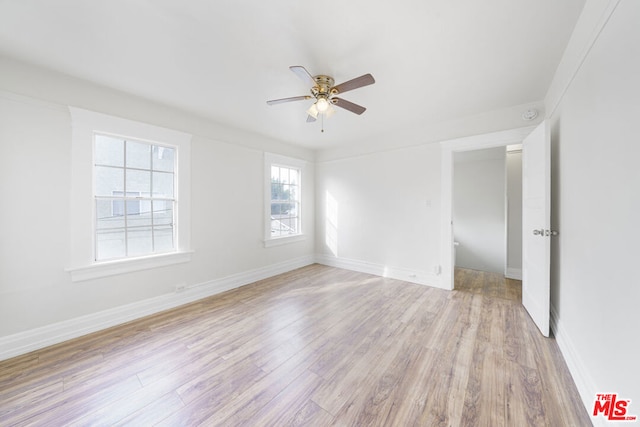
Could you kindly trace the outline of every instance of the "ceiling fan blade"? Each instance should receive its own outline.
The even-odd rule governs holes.
[[[352,112],[356,114],[361,115],[366,109],[366,108],[354,103],[345,100],[340,98],[335,97],[331,100],[334,105],[335,105],[342,108]]]
[[[315,122],[316,120],[317,119],[310,115],[308,115],[306,121],[308,123]]]
[[[312,99],[314,97],[307,95],[303,96],[301,96],[285,98],[272,100],[267,101],[268,106],[269,105],[274,105],[282,103]]]
[[[342,93],[365,86],[375,83],[374,77],[370,74],[366,74],[361,76],[340,84],[335,86],[331,88],[332,92],[337,90],[337,93]]]
[[[312,75],[302,66],[289,66],[290,70],[293,72],[301,79],[306,83],[310,84],[313,86],[317,85],[316,84],[315,80],[314,80]]]

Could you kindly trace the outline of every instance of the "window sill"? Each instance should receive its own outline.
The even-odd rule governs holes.
[[[277,246],[297,242],[302,241],[306,239],[306,236],[302,234],[292,236],[280,237],[268,239],[264,241],[264,246],[267,247]]]
[[[182,263],[190,262],[193,251],[184,251],[137,258],[97,263],[87,266],[65,269],[70,273],[72,282],[77,282],[144,270],[167,266]]]

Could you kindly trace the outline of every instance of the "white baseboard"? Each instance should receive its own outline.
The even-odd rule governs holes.
[[[595,396],[599,392],[593,380],[584,366],[579,355],[568,334],[564,331],[556,310],[554,306],[551,306],[551,312],[550,325],[559,348],[565,361],[580,395],[583,404],[594,426],[604,426],[609,424],[602,417],[596,418],[591,416],[591,412],[593,408]]]
[[[391,278],[408,282],[440,288],[443,288],[441,283],[440,276],[433,273],[429,273],[422,271],[386,266],[369,262],[343,258],[322,254],[317,254],[315,258],[316,263],[379,276]]]
[[[522,269],[514,268],[506,268],[505,275],[506,278],[517,280],[522,280]]]
[[[283,262],[191,286],[180,292],[165,294],[152,298],[75,318],[0,338],[0,361],[10,358],[91,333],[189,303],[229,290],[299,268],[309,265],[314,263],[314,256],[310,255]]]

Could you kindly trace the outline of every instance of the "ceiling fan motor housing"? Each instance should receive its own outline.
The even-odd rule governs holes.
[[[332,87],[333,87],[335,82],[333,78],[329,76],[323,75],[318,75],[313,77],[316,84],[315,86],[311,88],[311,92],[314,97],[318,98],[318,96],[322,96],[327,97],[333,93],[330,92]]]

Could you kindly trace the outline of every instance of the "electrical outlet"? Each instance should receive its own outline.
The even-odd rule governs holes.
[[[441,274],[441,269],[442,271],[441,265],[437,265],[435,266],[434,266],[433,270],[434,274],[439,275]]]

